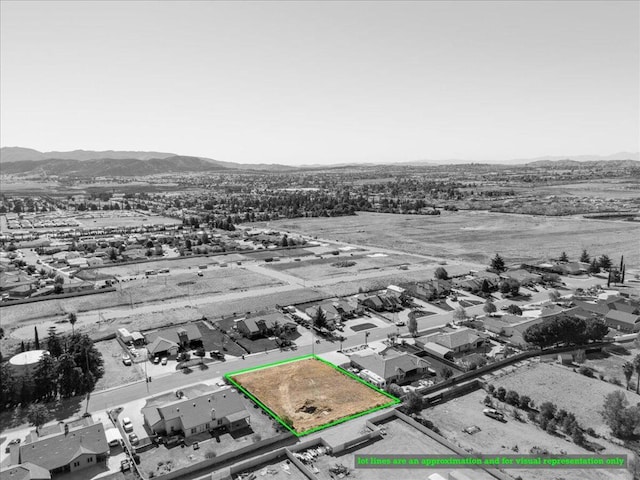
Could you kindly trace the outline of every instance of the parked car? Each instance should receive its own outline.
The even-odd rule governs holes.
[[[128,435],[129,439],[129,440],[132,445],[137,445],[139,444],[139,440],[138,436],[134,433],[132,433]]]
[[[10,452],[10,448],[12,445],[16,445],[21,443],[21,439],[13,439],[15,440],[11,440],[7,445],[5,452],[8,453]]]
[[[167,357],[163,357],[161,360],[161,365],[167,365],[168,359]]]
[[[400,320],[401,321],[397,321],[396,320],[395,325],[399,327],[401,326],[405,326],[405,322]]]
[[[483,413],[487,416],[494,419],[504,422],[506,422],[504,415],[504,414],[494,409],[488,408],[483,410]]]
[[[124,431],[128,433],[133,431],[133,426],[131,421],[130,418],[126,417],[122,419],[122,424]]]
[[[156,356],[155,358],[154,356],[153,363],[154,364],[159,364],[160,360],[160,357]]]
[[[122,360],[125,366],[130,366],[132,365],[132,361],[130,356],[127,354],[123,354]]]
[[[128,459],[123,459],[122,461],[121,459],[120,467],[122,472],[127,471],[131,469],[131,467],[130,463]]]

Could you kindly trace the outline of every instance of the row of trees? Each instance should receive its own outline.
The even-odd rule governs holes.
[[[58,397],[67,398],[92,391],[97,381],[104,374],[102,354],[95,348],[93,341],[88,335],[73,333],[67,336],[62,336],[57,333],[55,327],[50,327],[46,341],[46,346],[49,353],[44,355],[34,368],[23,375],[17,375],[7,361],[0,366],[0,404],[4,408],[20,405],[25,406],[35,401],[50,401]],[[41,341],[37,340],[38,347]]]
[[[555,345],[559,345],[584,344],[590,341],[599,341],[603,339],[608,332],[608,328],[603,320],[595,319],[582,319],[568,315],[562,315],[539,324],[533,325],[526,329],[523,335],[523,339],[528,343],[544,348]]]
[[[629,385],[634,372],[637,373],[636,389],[636,393],[640,395],[640,353],[634,357],[632,362],[627,361],[623,364],[622,368],[626,381],[626,389],[629,389]]]

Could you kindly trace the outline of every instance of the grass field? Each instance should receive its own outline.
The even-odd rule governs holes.
[[[496,388],[501,386],[508,390],[514,390],[521,395],[526,394],[534,400],[537,406],[548,400],[554,403],[559,407],[574,413],[579,423],[585,428],[592,427],[597,433],[609,435],[610,432],[600,414],[606,395],[612,392],[623,391],[632,406],[640,402],[640,396],[623,388],[601,380],[587,377],[557,364],[538,363],[518,369],[514,372],[492,382]]]
[[[486,454],[516,454],[515,447],[518,454],[529,454],[533,447],[543,448],[554,454],[559,454],[564,451],[570,454],[578,454],[587,455],[592,453],[559,436],[552,436],[527,420],[525,414],[522,422],[514,420],[508,412],[506,424],[481,414],[484,407],[483,400],[486,394],[485,390],[478,390],[469,394],[422,411],[423,417],[432,421],[440,430],[442,435],[453,443],[477,453]],[[560,472],[544,469],[510,470],[506,473],[529,480],[553,480],[561,478],[568,480],[632,480],[630,473],[623,470],[600,470],[564,469]],[[624,448],[613,446],[598,438],[597,443],[608,447],[602,454],[630,454]],[[480,427],[480,431],[474,434],[467,434],[462,430],[472,426]],[[574,406],[572,410],[579,417],[578,407]],[[556,396],[561,394],[561,390],[557,390]]]
[[[446,258],[452,258],[485,263],[498,252],[509,262],[516,262],[556,258],[564,250],[574,261],[584,247],[593,255],[607,254],[617,261],[623,253],[629,267],[636,266],[640,261],[637,239],[640,235],[640,225],[629,222],[617,222],[570,217],[561,218],[469,211],[443,212],[438,216],[428,216],[384,214],[362,212],[355,216],[282,220],[268,223],[269,228],[291,231],[330,240],[336,240]]]
[[[393,402],[393,399],[350,377],[322,361],[312,358],[309,358],[253,371],[231,375],[232,379],[248,391],[282,419],[290,419],[292,428],[299,433]]]
[[[91,228],[130,226],[138,226],[142,224],[167,225],[182,224],[181,220],[172,218],[155,215],[144,215],[137,213],[116,214],[105,216],[98,212],[95,218],[76,218],[82,227]],[[92,212],[78,216],[92,215]]]

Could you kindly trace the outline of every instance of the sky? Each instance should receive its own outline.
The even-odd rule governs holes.
[[[50,150],[152,150],[245,163],[322,164],[353,162],[400,162],[430,160],[503,161],[549,155],[605,154],[640,151],[640,3],[635,1],[409,1],[252,2],[154,1],[4,1],[0,2],[0,145]]]

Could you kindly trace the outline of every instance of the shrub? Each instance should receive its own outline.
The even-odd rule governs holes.
[[[487,390],[489,393],[493,393],[495,390],[495,386],[492,384],[488,384],[487,386]]]
[[[520,408],[524,409],[528,409],[530,404],[532,403],[531,399],[527,395],[523,395],[520,397],[519,404]]]
[[[499,387],[496,392],[496,398],[501,401],[504,401],[506,396],[506,391],[504,387]]]
[[[212,459],[216,457],[217,455],[215,451],[211,450],[210,450],[205,453],[205,458],[208,459]]]
[[[527,415],[529,420],[535,423],[537,422],[537,414],[533,411],[529,411]]]
[[[512,390],[511,390],[506,393],[505,400],[505,402],[511,405],[518,406],[519,404],[519,397],[518,393]]]
[[[493,402],[491,396],[487,395],[486,397],[485,395],[484,404],[487,406],[493,407]]]
[[[593,370],[590,368],[585,366],[581,366],[578,370],[578,373],[588,377],[593,377],[594,375]]]

